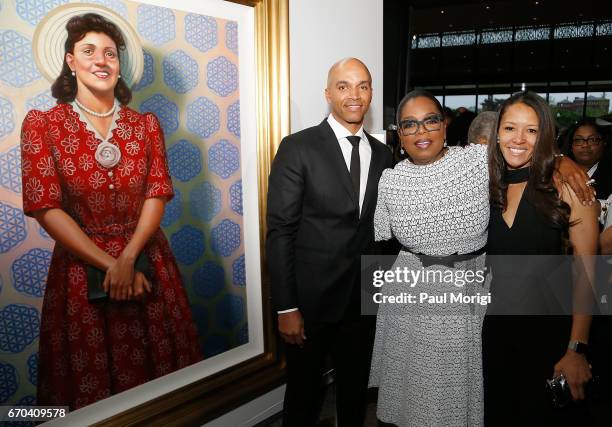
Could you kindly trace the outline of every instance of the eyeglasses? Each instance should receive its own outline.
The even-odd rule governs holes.
[[[408,136],[417,134],[421,125],[426,132],[438,131],[440,129],[444,118],[440,115],[432,115],[427,117],[422,120],[410,119],[401,121],[398,126],[400,133],[404,136]]]
[[[588,144],[590,146],[595,146],[599,145],[602,141],[602,137],[592,136],[586,139],[582,138],[574,138],[572,142],[573,146],[583,146]]]

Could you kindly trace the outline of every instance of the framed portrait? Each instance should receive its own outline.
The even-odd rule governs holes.
[[[175,197],[166,207],[162,225],[185,284],[204,360],[70,413],[67,418],[54,423],[81,425],[189,425],[204,423],[281,384],[283,372],[274,337],[264,253],[267,180],[271,162],[282,137],[289,133],[288,0],[253,0],[249,1],[191,0],[176,2],[168,0],[89,0],[117,12],[136,29],[144,47],[144,75],[133,89],[132,109],[156,114],[163,130]],[[0,396],[0,405],[35,405],[37,351],[42,301],[53,241],[33,219],[22,216],[18,127],[29,109],[50,109],[56,101],[50,96],[49,83],[37,72],[31,49],[32,36],[37,23],[51,10],[64,2],[44,2],[33,0],[8,0],[1,3],[0,34],[3,46],[0,62],[0,226],[4,241],[0,246],[0,330],[0,372],[8,390]]]

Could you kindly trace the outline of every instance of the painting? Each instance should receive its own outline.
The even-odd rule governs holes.
[[[143,45],[145,63],[142,79],[134,86],[131,107],[141,112],[152,112],[161,120],[175,196],[167,205],[161,225],[178,263],[198,330],[204,361],[73,412],[66,421],[104,424],[145,417],[162,422],[157,410],[174,419],[202,420],[236,404],[213,396],[215,388],[242,378],[248,380],[253,393],[279,380],[281,371],[272,333],[262,251],[263,246],[266,184],[270,162],[281,137],[288,132],[288,86],[287,1],[186,1],[179,4],[165,0],[126,1],[120,0],[89,1],[114,10],[135,27]],[[36,377],[41,308],[47,272],[54,242],[36,221],[23,215],[19,142],[20,124],[29,109],[47,110],[55,104],[46,82],[36,68],[30,44],[36,24],[52,9],[68,2],[60,0],[3,0],[0,6],[0,211],[0,405],[36,405]],[[190,402],[213,398],[207,410],[185,411],[190,405],[176,403],[183,392]],[[262,373],[272,368],[264,380],[251,377]]]

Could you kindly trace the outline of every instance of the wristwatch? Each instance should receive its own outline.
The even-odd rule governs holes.
[[[569,342],[568,348],[574,351],[579,354],[586,354],[588,350],[588,344],[575,340]]]

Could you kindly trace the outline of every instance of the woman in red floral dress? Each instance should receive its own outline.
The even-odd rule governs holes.
[[[47,112],[30,110],[23,123],[21,138],[24,211],[38,221],[56,241],[44,297],[40,338],[38,382],[38,405],[68,405],[74,410],[199,361],[201,357],[196,330],[177,266],[166,239],[159,227],[165,203],[174,195],[166,158],[163,134],[157,118],[152,114],[140,114],[126,106],[132,95],[120,75],[119,50],[125,47],[124,35],[115,24],[95,13],[72,18],[66,26],[68,37],[62,72],[51,88],[59,104]],[[104,287],[110,297],[101,303],[88,301],[87,264],[105,272]],[[146,257],[152,273],[148,277],[133,267],[142,251]]]

